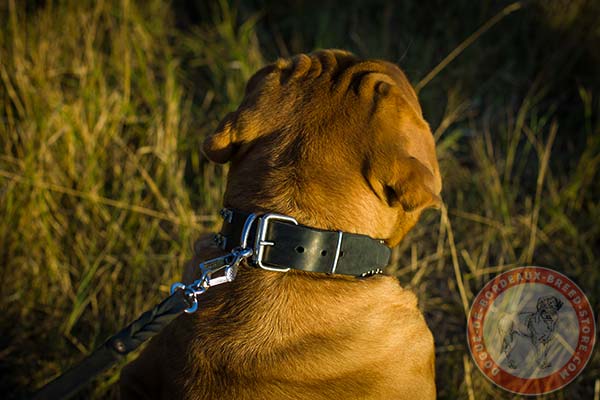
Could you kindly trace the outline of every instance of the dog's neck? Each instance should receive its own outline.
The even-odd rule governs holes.
[[[238,249],[252,249],[251,264],[264,269],[279,272],[286,272],[291,269],[330,274],[337,274],[364,277],[382,272],[389,261],[390,250],[383,241],[363,235],[339,231],[323,230],[301,225],[293,217],[272,213],[258,214],[230,209],[222,209],[223,225],[220,233],[215,236],[216,242],[222,249],[234,252]]]

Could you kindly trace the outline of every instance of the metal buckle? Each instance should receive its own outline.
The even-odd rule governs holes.
[[[285,215],[273,213],[266,213],[258,221],[257,231],[252,259],[253,263],[263,269],[276,272],[286,272],[290,270],[290,268],[278,268],[265,266],[262,261],[264,254],[264,250],[266,246],[272,246],[276,244],[266,240],[266,237],[270,221],[278,221],[289,222],[298,225],[297,220],[291,217]]]

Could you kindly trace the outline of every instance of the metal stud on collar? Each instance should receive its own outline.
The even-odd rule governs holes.
[[[365,272],[360,275],[361,278],[373,276],[379,274],[383,274],[383,270],[378,268],[376,269],[370,270]]]

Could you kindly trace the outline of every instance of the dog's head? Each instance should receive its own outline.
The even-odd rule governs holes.
[[[553,296],[545,296],[538,299],[536,307],[538,312],[542,318],[546,321],[555,321],[558,316],[558,311],[563,307],[563,302],[557,298]]]
[[[248,82],[243,101],[237,110],[227,115],[221,122],[215,133],[206,138],[203,151],[213,161],[223,163],[231,161],[224,206],[248,210],[278,212],[296,217],[300,223],[320,228],[360,233],[385,240],[390,245],[396,245],[415,223],[424,208],[439,206],[441,181],[433,137],[424,119],[415,93],[402,71],[394,64],[377,60],[361,60],[349,53],[337,50],[326,50],[307,55],[302,54],[289,59],[282,59],[258,71]]]

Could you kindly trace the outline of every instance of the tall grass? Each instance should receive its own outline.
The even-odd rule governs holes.
[[[190,4],[107,0],[98,2],[58,1],[36,6],[10,0],[0,10],[0,74],[0,241],[1,245],[0,390],[13,398],[32,391],[77,361],[148,306],[166,294],[168,284],[178,278],[184,261],[191,255],[191,243],[200,233],[214,229],[227,168],[206,163],[199,150],[203,137],[242,97],[244,82],[269,59],[319,47],[339,47],[399,62],[414,83],[422,82],[421,99],[436,138],[444,184],[442,213],[429,212],[395,251],[388,271],[416,293],[436,340],[438,389],[440,398],[512,398],[484,379],[471,362],[465,342],[465,321],[471,299],[490,277],[515,266],[530,264],[553,266],[577,281],[596,307],[600,298],[600,219],[598,173],[600,169],[599,81],[588,73],[589,63],[600,62],[592,51],[600,36],[593,2],[583,1],[525,6],[474,41],[430,80],[421,80],[447,55],[508,3],[457,1],[454,5],[350,1],[341,12],[338,3],[326,2],[314,9],[264,0],[233,5],[224,0],[212,3],[195,2],[201,14],[186,30],[176,27],[177,13],[186,11]],[[599,395],[600,358],[597,350],[594,359],[575,382],[546,399],[590,398]],[[119,367],[102,376],[86,396],[113,396]],[[560,43],[550,49],[548,41]]]
[[[146,302],[160,296],[159,289],[179,275],[193,239],[202,228],[205,216],[193,212],[185,185],[181,143],[189,132],[190,108],[179,80],[179,62],[171,46],[170,10],[163,1],[151,1],[141,7],[131,1],[84,3],[76,1],[50,3],[44,8],[29,10],[12,0],[3,11],[0,54],[1,104],[0,147],[1,210],[0,239],[2,246],[2,314],[0,318],[5,344],[2,357],[2,387],[34,388],[61,371],[102,342],[106,336],[146,307]],[[96,393],[102,393],[107,385],[101,385]]]

